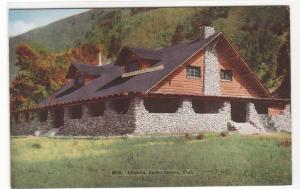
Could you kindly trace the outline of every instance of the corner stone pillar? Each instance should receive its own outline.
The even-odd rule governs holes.
[[[250,102],[246,104],[246,121],[248,122],[252,120],[252,119],[256,119],[254,118],[258,116],[256,115],[258,115],[256,110],[255,107],[254,103]]]
[[[38,111],[33,111],[32,114],[33,118],[33,122],[39,122],[39,115]]]
[[[85,120],[89,118],[89,110],[87,105],[83,104],[82,107],[82,119]]]
[[[48,110],[47,115],[47,122],[50,127],[54,127],[55,125],[55,112],[54,107],[53,109],[49,110],[51,109]]]
[[[51,110],[49,109],[45,110],[47,111],[47,118],[45,123],[47,126],[47,127],[51,128],[53,120],[51,114]],[[39,121],[40,123],[40,120]]]
[[[148,113],[148,112],[145,107],[144,104],[144,99],[140,97],[133,97],[135,98],[131,98],[128,112],[135,114],[133,115],[140,114],[144,114]]]
[[[224,105],[222,107],[219,111],[219,113],[229,115],[227,116],[231,117],[231,106],[230,102],[226,101],[222,104]]]
[[[289,104],[287,104],[284,109],[283,112],[284,115],[291,115],[291,105]]]
[[[71,116],[70,113],[71,115],[70,111],[70,107],[63,107],[64,117],[64,124],[68,122],[70,119]]]
[[[185,114],[194,114],[194,111],[192,105],[192,100],[190,99],[182,99],[182,101],[181,105],[178,109],[176,113]]]
[[[104,108],[105,106],[104,114],[109,115],[116,113],[115,112],[113,106],[112,100],[108,100],[104,102]]]

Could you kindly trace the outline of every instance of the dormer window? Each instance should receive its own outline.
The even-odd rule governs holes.
[[[139,69],[139,66],[137,61],[133,61],[128,63],[127,72],[130,72],[135,71]]]
[[[74,86],[79,87],[81,87],[83,85],[84,81],[83,80],[83,76],[79,76],[79,77],[74,78]]]

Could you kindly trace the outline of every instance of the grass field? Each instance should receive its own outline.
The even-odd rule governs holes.
[[[290,140],[290,134],[254,135],[250,136],[232,135],[224,137],[214,134],[205,134],[204,139],[198,141],[194,137],[187,139],[182,136],[132,138],[92,139],[63,139],[28,137],[11,139],[12,171],[12,187],[114,187],[157,186],[187,186],[242,185],[286,185],[291,184],[291,145],[278,145],[284,140]]]

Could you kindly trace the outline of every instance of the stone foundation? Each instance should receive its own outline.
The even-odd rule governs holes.
[[[248,103],[247,106],[247,121],[254,124],[256,126],[263,132],[291,132],[291,122],[290,105],[286,105],[285,109],[281,115],[273,115],[273,116],[265,114],[258,114],[253,103]]]
[[[183,99],[180,104],[180,106],[175,113],[149,113],[144,105],[144,101],[141,97],[130,98],[130,102],[127,112],[119,113],[114,109],[111,99],[105,102],[105,108],[103,116],[91,117],[88,111],[87,105],[83,105],[82,110],[82,119],[71,119],[70,114],[69,107],[64,107],[64,125],[58,128],[57,135],[61,135],[80,136],[84,135],[91,136],[100,136],[132,134],[155,133],[197,132],[205,131],[214,132],[219,132],[227,129],[227,125],[231,120],[231,107],[230,102],[226,101],[218,103],[210,103],[210,106],[215,106],[218,108],[218,112],[212,113],[195,113],[193,108],[191,99]],[[291,131],[291,119],[289,107],[287,105],[283,114],[274,116],[257,113],[253,103],[247,103],[247,121],[260,130],[260,132],[272,132]],[[41,123],[36,115],[34,121],[17,123],[13,119],[11,123],[11,135],[33,135],[35,131],[42,131],[54,128],[54,111],[48,111],[47,121]],[[221,103],[221,106],[217,105]]]
[[[112,101],[107,101],[105,104],[105,110],[103,116],[91,117],[88,114],[88,109],[86,105],[83,105],[83,113],[81,119],[70,119],[68,108],[65,109],[64,126],[59,128],[58,135],[82,135],[95,136],[102,135],[106,136],[111,135],[117,135],[132,134],[134,131],[134,120],[132,102],[128,110],[125,114],[118,114],[113,108]]]
[[[23,120],[23,122],[16,123],[12,118],[11,123],[11,127],[10,129],[11,135],[34,135],[34,132],[38,130],[48,130],[52,128],[52,117],[50,111],[48,111],[48,113],[47,117],[48,117],[47,121],[41,123],[36,115],[33,120],[29,122]]]
[[[138,98],[135,102],[135,120],[136,128],[135,133],[156,133],[154,132],[162,133],[185,132],[191,132],[208,131],[217,132],[222,131],[227,129],[227,123],[230,119],[230,103],[224,101],[223,107],[219,111],[219,113],[211,114],[201,114],[195,113],[192,107],[192,101],[188,99],[183,99],[181,106],[176,113],[149,113],[145,108],[143,104],[143,99]]]

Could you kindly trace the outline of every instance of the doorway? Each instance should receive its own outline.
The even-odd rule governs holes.
[[[54,111],[54,128],[56,128],[60,127],[64,125],[64,109],[62,108],[56,108]]]
[[[231,120],[235,122],[246,122],[246,103],[244,102],[231,102]]]

